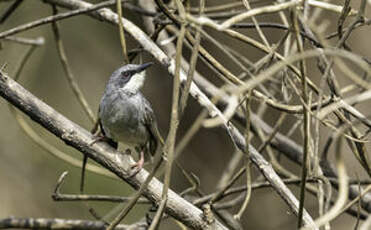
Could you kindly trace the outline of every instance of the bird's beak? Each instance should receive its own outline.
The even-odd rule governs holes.
[[[149,63],[145,63],[140,65],[139,66],[136,71],[137,71],[137,73],[141,72],[152,65],[154,63],[152,62],[147,62]]]

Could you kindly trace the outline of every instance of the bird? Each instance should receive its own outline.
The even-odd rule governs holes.
[[[141,64],[127,64],[114,71],[109,79],[99,105],[98,120],[102,136],[96,140],[104,140],[116,150],[119,143],[123,143],[124,147],[130,150],[136,150],[139,154],[139,160],[131,167],[135,170],[133,174],[137,173],[142,169],[145,159],[148,155],[153,156],[161,145],[163,145],[163,140],[159,131],[155,114],[150,103],[140,91],[144,83],[146,75],[145,70],[153,64],[152,62]]]

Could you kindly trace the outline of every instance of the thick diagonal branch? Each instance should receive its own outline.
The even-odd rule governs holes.
[[[134,177],[129,177],[131,166],[134,162],[130,156],[118,152],[104,143],[98,143],[91,145],[93,137],[89,132],[78,125],[69,120],[26,90],[16,82],[0,71],[0,95],[25,113],[36,122],[61,139],[67,144],[87,155],[92,159],[104,167],[108,169],[124,180],[136,189],[144,182],[148,175],[148,171],[142,170]],[[202,229],[207,225],[202,218],[202,211],[184,199],[179,196],[173,191],[169,190],[167,204],[165,212],[180,221],[184,224],[193,229]],[[146,198],[155,203],[159,203],[161,199],[163,184],[154,178],[148,185],[143,194]],[[227,229],[218,222],[215,222],[215,229]]]

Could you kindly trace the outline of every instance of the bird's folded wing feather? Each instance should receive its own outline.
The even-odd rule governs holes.
[[[154,144],[157,145],[163,146],[164,144],[163,138],[162,137],[159,131],[157,124],[156,118],[151,106],[149,102],[145,99],[143,100],[144,108],[144,112],[145,110],[144,117],[144,123],[149,131],[157,143]],[[157,146],[154,147],[157,148]]]

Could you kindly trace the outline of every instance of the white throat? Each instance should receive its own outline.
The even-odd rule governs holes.
[[[137,73],[133,76],[131,78],[129,81],[122,89],[128,92],[132,93],[136,93],[140,90],[144,83],[145,77],[145,71],[141,71],[143,72]]]

